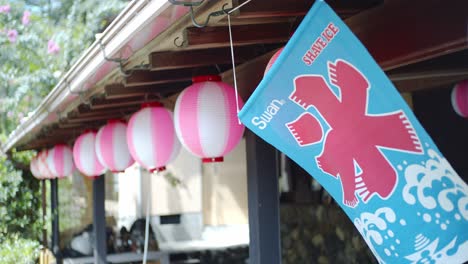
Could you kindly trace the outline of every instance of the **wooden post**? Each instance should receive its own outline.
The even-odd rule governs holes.
[[[47,229],[45,224],[46,222],[47,207],[46,194],[46,185],[47,181],[46,180],[42,180],[41,182],[42,192],[42,234],[42,243],[44,248],[48,248]]]
[[[62,264],[62,258],[60,250],[60,242],[59,223],[59,219],[58,196],[58,179],[56,178],[50,180],[51,184],[51,203],[52,225],[52,251],[54,254],[56,259],[56,263],[58,264]]]
[[[94,264],[103,264],[107,263],[106,259],[107,251],[106,231],[105,208],[105,176],[104,174],[94,179],[93,184],[93,225],[95,241],[94,248]]]
[[[280,226],[279,205],[278,168],[278,157],[276,149],[251,132],[246,132],[247,161],[248,185],[249,225],[250,233],[249,264],[281,264]]]

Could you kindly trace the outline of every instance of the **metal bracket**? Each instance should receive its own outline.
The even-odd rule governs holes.
[[[199,6],[205,1],[203,0],[196,2],[185,1],[175,0],[169,0],[170,3],[174,5],[181,5],[190,7],[190,14],[192,22],[193,25],[198,28],[203,28],[207,26],[211,18],[218,16],[225,15],[232,9],[224,9],[224,5],[222,10],[217,11],[210,13],[203,24],[198,23],[195,18],[194,6]],[[178,48],[180,46],[176,44],[175,44]]]

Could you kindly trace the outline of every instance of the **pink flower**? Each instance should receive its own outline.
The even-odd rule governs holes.
[[[8,30],[7,35],[8,40],[9,38],[10,43],[15,43],[17,41],[18,33],[16,30],[12,29],[10,30]]]
[[[23,25],[27,25],[31,22],[30,21],[31,12],[26,10],[27,11],[24,11],[22,19],[22,23]]]
[[[56,42],[55,43],[52,39],[48,41],[48,54],[52,54],[55,55],[59,53],[60,52],[60,48]]]
[[[11,9],[10,5],[3,5],[5,6],[0,6],[0,13],[9,13]]]

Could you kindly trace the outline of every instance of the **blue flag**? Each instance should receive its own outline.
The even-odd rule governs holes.
[[[239,118],[249,129],[287,155],[311,174],[333,197],[351,219],[380,263],[462,263],[468,260],[468,188],[440,152],[393,85],[357,38],[324,1],[316,2],[240,113]]]

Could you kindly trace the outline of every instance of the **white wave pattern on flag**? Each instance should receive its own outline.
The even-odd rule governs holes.
[[[405,170],[406,185],[404,187],[402,192],[403,198],[408,204],[412,205],[419,203],[425,208],[431,210],[439,207],[446,212],[451,212],[455,210],[455,218],[459,221],[460,215],[466,220],[468,220],[468,186],[457,174],[445,158],[438,155],[436,151],[429,149],[428,152],[430,159],[426,161],[424,165],[416,164],[409,165]],[[456,196],[456,202],[453,201]]]
[[[393,234],[392,230],[388,230],[388,223],[394,223],[396,220],[396,214],[390,207],[384,207],[377,210],[374,214],[367,212],[361,214],[359,218],[354,219],[354,223],[356,227],[361,234],[372,251],[379,262],[380,263],[385,263],[378,253],[374,247],[374,243],[375,244],[380,246],[384,244],[384,237],[389,237],[384,234]],[[386,254],[391,251],[386,248]]]

